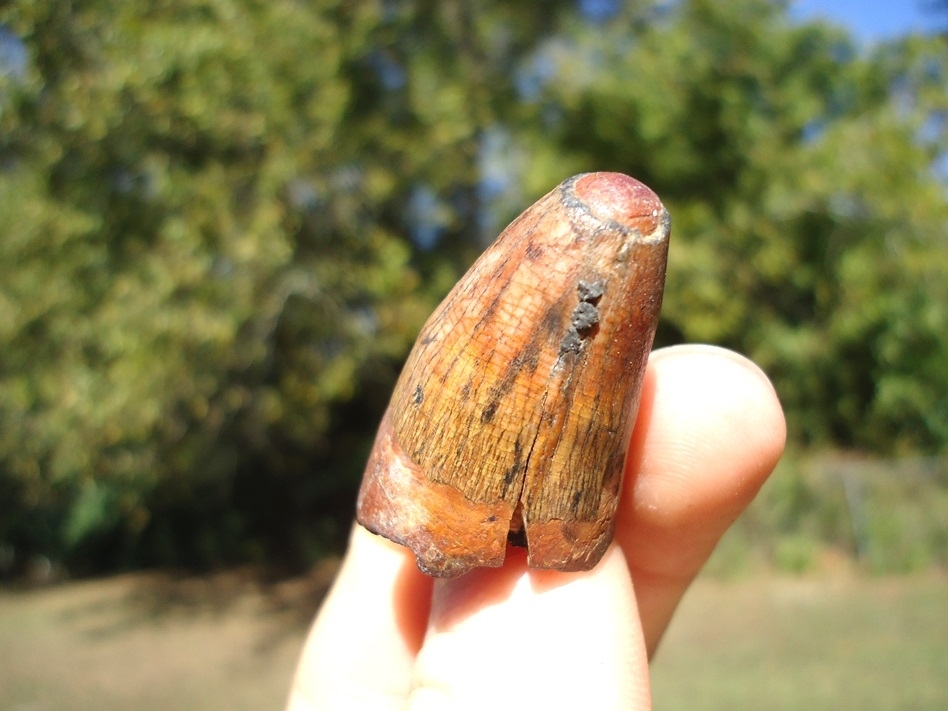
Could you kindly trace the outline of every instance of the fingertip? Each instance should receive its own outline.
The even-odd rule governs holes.
[[[753,498],[779,460],[786,439],[786,425],[777,395],[768,377],[752,361],[726,349],[708,346],[679,346],[655,351],[650,359],[639,416],[635,426],[615,534],[634,569],[677,579],[690,579],[703,564],[721,535]]]
[[[302,708],[387,708],[401,708],[410,686],[415,657],[423,641],[430,607],[432,580],[418,571],[409,550],[354,525],[345,559],[331,590],[321,608],[305,645],[294,681],[292,703]]]
[[[725,349],[708,346],[678,346],[653,352],[646,375],[640,409],[630,445],[625,482],[617,518],[616,539],[624,552],[632,575],[647,647],[653,653],[684,591],[707,560],[721,536],[747,506],[776,465],[785,445],[786,425],[777,395],[768,377],[750,360]]]
[[[479,568],[459,578],[436,582],[429,632],[417,661],[415,683],[409,706],[414,709],[469,707],[540,708],[572,708],[627,709],[648,707],[648,679],[647,658],[628,567],[620,549],[613,545],[593,571],[574,573],[527,569],[525,556],[511,554],[502,568]]]
[[[786,436],[786,424],[776,389],[767,374],[752,360],[732,350],[717,346],[702,344],[685,344],[655,350],[650,356],[649,367],[661,380],[664,389],[686,390],[693,389],[696,403],[712,404],[716,401],[726,404],[733,403],[735,408],[746,412],[752,409],[759,417],[756,430],[765,436],[769,445],[782,451]]]
[[[351,569],[344,582],[344,588],[341,592],[351,606],[362,609],[366,606],[380,606],[390,609],[405,650],[413,654],[420,648],[425,633],[431,600],[433,580],[418,569],[414,556],[409,549],[371,532],[355,523],[350,539],[350,548],[346,563]]]
[[[651,355],[640,420],[636,424],[633,443],[636,472],[624,498],[639,515],[666,516],[670,525],[679,516],[692,517],[708,507],[716,507],[718,516],[725,513],[722,507],[739,514],[760,487],[781,456],[786,440],[786,423],[777,393],[767,375],[752,361],[732,351],[714,346],[688,345],[659,349]]]

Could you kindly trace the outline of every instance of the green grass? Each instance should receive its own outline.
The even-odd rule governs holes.
[[[329,566],[308,578],[272,583],[241,573],[179,579],[153,573],[66,584],[32,591],[0,591],[0,707],[6,711],[206,710],[224,708],[238,711],[282,708],[300,647],[330,573]],[[729,580],[701,579],[688,595],[653,664],[653,691],[657,711],[729,709],[940,710],[948,708],[948,576],[933,574],[875,579],[842,570],[813,577],[739,577]]]
[[[7,711],[86,711],[151,710],[204,711],[211,709],[282,709],[305,633],[328,581],[324,570],[311,577],[271,584],[244,573],[230,573],[204,578],[178,578],[153,574],[139,574],[62,585],[31,591],[0,591],[0,709]]]
[[[902,578],[878,578],[841,576],[810,578],[776,578],[723,582],[701,580],[686,598],[653,664],[654,707],[659,711],[705,711],[731,709],[825,709],[861,711],[907,709],[916,711],[948,709],[948,578],[929,574]]]
[[[828,557],[834,561],[841,556],[855,561],[860,570],[878,575],[916,573],[933,568],[948,568],[948,458],[924,457],[893,459],[867,459],[844,453],[825,452],[805,455],[793,451],[786,455],[754,501],[724,537],[707,569],[718,577],[738,576],[763,567],[791,574],[811,573],[822,569]]]

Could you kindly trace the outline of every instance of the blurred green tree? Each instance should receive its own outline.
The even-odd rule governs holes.
[[[0,532],[0,544],[88,566],[310,557],[345,534],[353,492],[370,440],[402,358],[432,305],[507,219],[572,172],[618,168],[642,178],[664,197],[674,217],[674,238],[661,339],[712,341],[747,351],[773,375],[801,440],[890,451],[896,448],[944,449],[948,440],[948,345],[945,157],[948,146],[945,38],[911,38],[860,53],[847,37],[817,25],[792,26],[782,2],[703,0],[628,3],[408,1],[172,0],[158,4],[16,0],[0,8]]]
[[[21,48],[27,60],[0,79],[0,336],[5,346],[0,378],[0,486],[6,493],[0,539],[77,560],[174,559],[180,551],[201,561],[283,552],[292,559],[327,536],[316,514],[351,496],[356,468],[347,459],[362,457],[397,369],[428,311],[479,247],[479,137],[514,99],[502,78],[539,32],[552,28],[559,3],[547,2],[528,9],[487,2],[476,11],[465,2],[256,2],[252,0],[174,0],[156,5],[101,0],[82,4],[17,0],[0,11],[7,47]]]
[[[911,37],[868,51],[859,51],[848,37],[821,25],[792,26],[782,3],[765,0],[692,0],[668,4],[645,23],[636,4],[605,26],[580,25],[549,43],[546,59],[554,65],[536,99],[538,119],[525,129],[544,154],[573,171],[611,168],[639,176],[663,197],[673,217],[673,239],[660,339],[712,342],[744,350],[774,377],[798,441],[890,452],[902,449],[943,450],[948,444],[948,59],[944,37]],[[540,183],[550,160],[526,162],[526,184]]]

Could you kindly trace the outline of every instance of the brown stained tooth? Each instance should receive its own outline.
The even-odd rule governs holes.
[[[657,196],[642,183],[618,173],[591,173],[567,179],[517,218],[475,263],[428,320],[406,362],[370,456],[358,500],[357,519],[366,528],[412,549],[422,572],[439,577],[454,577],[479,566],[501,566],[508,540],[527,546],[529,566],[567,571],[589,570],[599,561],[611,541],[625,457],[662,299],[669,232],[669,216]]]

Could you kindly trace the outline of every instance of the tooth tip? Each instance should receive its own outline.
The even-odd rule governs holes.
[[[667,232],[667,220],[665,208],[657,195],[645,184],[625,174],[612,172],[598,172],[579,175],[573,184],[573,192],[587,207],[592,214],[603,220],[610,220],[646,235],[652,235],[659,231]]]

